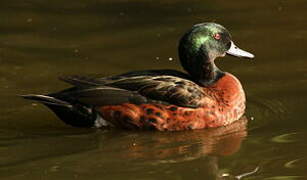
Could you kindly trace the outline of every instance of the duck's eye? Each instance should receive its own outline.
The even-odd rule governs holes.
[[[217,33],[213,35],[214,39],[219,40],[221,39],[221,34]]]

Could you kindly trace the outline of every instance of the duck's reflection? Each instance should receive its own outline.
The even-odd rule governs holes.
[[[228,126],[212,129],[199,130],[193,131],[152,133],[150,136],[148,136],[133,138],[124,156],[132,158],[141,158],[154,160],[158,163],[173,163],[201,158],[201,157],[209,155],[212,156],[225,156],[230,155],[236,152],[240,149],[241,142],[247,134],[246,128],[247,124],[247,120],[245,116],[239,120]]]
[[[228,126],[214,129],[209,129],[193,131],[173,132],[137,132],[124,135],[117,143],[120,143],[122,148],[126,149],[118,151],[117,157],[136,163],[140,163],[142,167],[147,165],[160,168],[153,168],[161,173],[166,172],[165,168],[184,179],[194,177],[193,172],[194,173],[207,179],[224,179],[218,165],[218,159],[223,156],[227,156],[233,154],[239,150],[241,145],[242,140],[247,136],[247,118],[244,117]]]

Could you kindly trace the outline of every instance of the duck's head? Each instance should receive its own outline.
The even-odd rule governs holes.
[[[254,58],[254,55],[238,48],[231,39],[231,36],[227,29],[220,25],[215,23],[202,23],[193,26],[188,32],[184,34],[180,41],[179,46],[179,55],[181,63],[185,70],[197,81],[204,84],[209,83],[216,78],[218,69],[214,64],[214,60],[218,57],[222,57],[228,54],[234,56],[246,58]]]

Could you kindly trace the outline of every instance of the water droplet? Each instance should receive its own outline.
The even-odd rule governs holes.
[[[169,57],[168,60],[171,61],[174,59],[171,57]]]
[[[50,168],[51,173],[52,172],[55,172],[59,170],[60,167],[57,165],[53,166]]]
[[[157,60],[158,60],[161,58],[159,57],[154,58]]]
[[[225,177],[229,177],[231,175],[228,173],[224,173],[220,176]]]

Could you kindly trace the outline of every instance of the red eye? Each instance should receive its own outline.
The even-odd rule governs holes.
[[[213,36],[216,40],[220,40],[221,39],[221,35],[218,33],[214,34]]]

